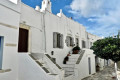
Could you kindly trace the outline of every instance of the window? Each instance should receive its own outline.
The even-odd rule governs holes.
[[[10,1],[16,4],[17,4],[17,1],[19,0],[8,0]]]
[[[0,36],[0,69],[2,69],[2,65],[3,53],[3,37]]]
[[[49,4],[50,4],[49,0],[48,3]]]
[[[66,39],[66,43],[68,47],[73,46],[74,46],[74,38],[70,37],[72,36],[67,36]]]
[[[59,33],[55,32],[53,34],[53,48],[63,48],[63,35]]]
[[[76,38],[76,46],[79,46],[79,40],[80,39]]]
[[[45,4],[45,1],[43,1],[43,4]]]
[[[82,48],[86,48],[86,44],[84,40],[82,40]]]

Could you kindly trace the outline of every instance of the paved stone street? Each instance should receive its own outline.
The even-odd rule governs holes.
[[[97,74],[92,75],[89,77],[82,79],[83,80],[117,80],[112,78],[112,74],[114,71],[114,66],[108,66],[103,70],[102,71],[95,73]]]

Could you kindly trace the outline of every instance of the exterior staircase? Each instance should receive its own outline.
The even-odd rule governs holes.
[[[47,64],[43,61],[38,60],[34,58],[30,53],[29,56],[34,60],[35,60],[36,63],[41,67],[42,67],[43,70],[47,73],[52,73],[47,66]]]
[[[78,53],[80,54],[71,54],[71,56],[69,56],[69,60],[67,62],[64,66],[65,67],[61,67],[65,70],[65,75],[63,76],[67,77],[71,75],[75,76],[75,65],[79,64],[84,54],[85,50],[82,50]]]
[[[38,54],[34,53],[28,55],[42,68],[47,74],[48,74],[52,76],[53,74],[53,76],[57,76],[57,80],[64,80],[64,71],[52,58],[47,54],[45,54],[41,57],[38,56]],[[63,75],[63,76],[62,77],[62,75]]]

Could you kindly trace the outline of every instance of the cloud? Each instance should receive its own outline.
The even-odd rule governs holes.
[[[99,0],[83,0],[85,1],[81,0],[73,0],[73,1],[70,6],[72,10],[70,11],[74,11],[85,17],[94,16],[101,14],[102,14],[102,12],[101,7],[103,6],[101,6],[103,2]],[[94,13],[95,13],[95,14],[94,15]]]
[[[120,28],[120,9],[119,4],[120,6],[120,0],[73,0],[71,4],[70,3],[70,8],[71,8],[68,12],[73,14],[74,15],[74,19],[79,19],[77,20],[81,19],[81,17],[87,18],[88,20],[86,21],[91,22],[92,25],[87,26],[88,33],[89,32],[90,32],[97,35],[102,36],[108,36],[113,33],[115,33],[115,35]]]

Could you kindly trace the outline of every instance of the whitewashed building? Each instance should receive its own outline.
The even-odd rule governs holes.
[[[92,46],[93,42],[101,38],[95,35],[91,34],[87,32],[84,26],[67,17],[63,14],[62,10],[56,15],[52,14],[52,12],[51,8],[52,4],[50,0],[43,0],[42,3],[42,7],[36,6],[36,8],[34,9],[26,5],[19,0],[15,3],[10,0],[0,0],[0,80],[80,80],[92,74],[96,73],[96,64],[99,63],[102,70],[105,65],[104,60],[100,59],[95,59],[95,55],[93,55],[93,51],[89,49]],[[63,61],[66,56],[72,49],[75,45],[79,45],[81,49],[80,54],[71,54],[71,56],[69,56],[69,60],[67,64],[63,64]]]

